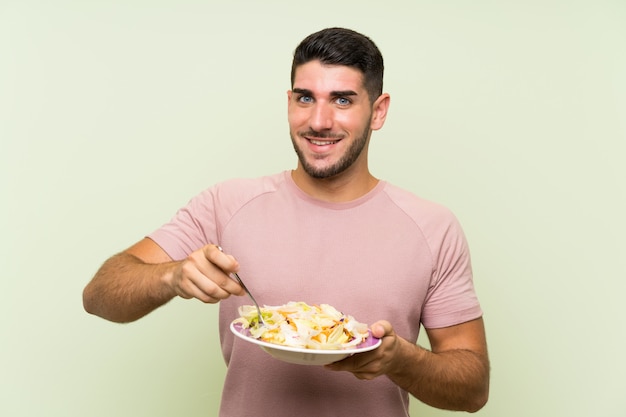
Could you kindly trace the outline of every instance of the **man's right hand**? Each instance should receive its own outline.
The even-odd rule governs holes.
[[[191,254],[184,261],[173,261],[162,248],[150,239],[145,238],[125,251],[111,257],[103,264],[83,291],[83,304],[86,311],[114,322],[129,322],[139,319],[170,300],[177,295],[184,298],[196,298],[207,303],[215,303],[232,295],[244,295],[244,290],[237,282],[229,277],[229,273],[238,271],[239,265],[232,255],[223,254],[216,245],[207,245]]]
[[[206,303],[216,303],[232,295],[244,295],[244,289],[228,275],[239,270],[239,264],[233,256],[223,253],[217,245],[209,244],[192,253],[183,261],[177,267],[167,281],[176,294],[185,299],[196,298]]]

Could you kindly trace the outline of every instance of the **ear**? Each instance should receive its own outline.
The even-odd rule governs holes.
[[[383,127],[386,118],[390,103],[390,94],[384,93],[377,98],[372,107],[373,111],[370,126],[371,130],[378,130]]]

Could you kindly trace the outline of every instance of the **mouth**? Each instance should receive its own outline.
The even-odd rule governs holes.
[[[343,135],[337,133],[327,132],[306,131],[300,133],[300,136],[311,144],[317,146],[330,146],[338,143],[343,139]]]
[[[341,140],[320,140],[311,138],[307,138],[308,141],[312,144],[318,146],[327,146],[335,144],[339,142]]]

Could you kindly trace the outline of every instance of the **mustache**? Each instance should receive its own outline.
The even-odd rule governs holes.
[[[330,132],[320,132],[312,130],[307,130],[309,131],[298,132],[299,136],[321,139],[342,139],[344,136],[341,134]]]

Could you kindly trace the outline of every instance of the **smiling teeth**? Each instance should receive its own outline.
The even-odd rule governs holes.
[[[325,145],[329,145],[337,143],[339,141],[319,141],[311,139],[310,138],[310,142],[315,145],[319,145],[321,146]]]

